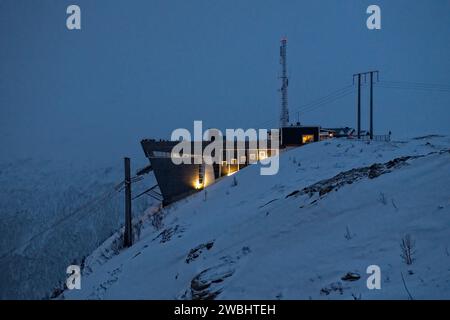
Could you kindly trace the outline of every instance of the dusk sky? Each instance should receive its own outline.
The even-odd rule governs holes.
[[[203,120],[205,127],[242,128],[276,126],[279,110],[279,41],[282,36],[288,37],[289,105],[292,120],[296,120],[295,111],[302,106],[352,83],[352,74],[375,69],[380,71],[380,80],[444,84],[450,87],[450,0],[365,1],[355,0],[264,1],[208,0],[179,1],[169,0],[102,0],[50,1],[0,0],[0,142],[3,160],[16,157],[51,157],[57,154],[64,157],[95,156],[119,158],[126,154],[143,156],[138,142],[143,138],[169,138],[172,130],[182,127],[192,130],[193,120]],[[379,87],[375,89],[375,133],[382,134],[391,130],[395,138],[430,133],[450,134],[450,91],[411,90]],[[302,124],[317,124],[324,127],[356,125],[356,94],[352,93],[314,110],[299,114]],[[66,27],[66,8],[71,4],[80,5],[82,29],[69,31]],[[371,3],[381,6],[382,30],[368,30],[366,9]],[[368,96],[363,95],[363,128],[368,126]]]

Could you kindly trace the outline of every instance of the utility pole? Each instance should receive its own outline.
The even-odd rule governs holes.
[[[358,74],[358,83],[357,102],[357,135],[358,139],[360,139],[361,127],[361,74]]]
[[[371,71],[370,74],[370,131],[370,138],[372,141],[373,137],[373,71]]]
[[[287,127],[289,122],[288,99],[288,87],[287,64],[287,59],[286,55],[287,51],[287,39],[288,38],[284,37],[281,39],[280,52],[281,76],[280,75],[281,82],[281,86],[280,90],[281,94],[280,128]]]
[[[379,71],[367,71],[369,72],[365,72],[354,74],[353,77],[353,81],[356,75],[357,77],[358,88],[357,97],[357,136],[359,140],[361,133],[361,75],[364,75],[364,79],[366,79],[366,75],[369,74],[370,76],[370,114],[369,112],[370,118],[370,127],[369,129],[370,139],[373,139],[373,90],[374,74],[378,75],[377,76],[377,82],[379,75]]]
[[[125,180],[124,179],[125,187],[125,219],[124,242],[124,247],[128,247],[132,246],[133,239],[132,230],[132,223],[131,200],[131,191],[130,162],[130,158],[126,157],[124,158]]]

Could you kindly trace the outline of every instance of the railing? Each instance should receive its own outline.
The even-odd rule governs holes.
[[[376,141],[389,142],[391,136],[388,134],[384,135],[373,135],[373,139],[370,138],[370,135],[361,135],[359,139],[357,138],[359,140],[365,141],[369,141],[371,140]]]

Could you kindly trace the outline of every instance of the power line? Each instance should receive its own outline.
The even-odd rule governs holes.
[[[263,122],[258,125],[254,126],[259,128],[263,127],[268,126],[266,125],[277,123],[278,121],[271,119],[273,120],[268,120]]]
[[[450,92],[450,85],[439,83],[414,82],[404,81],[394,81],[384,80],[373,84],[375,87],[391,89],[414,90],[441,92]],[[307,113],[315,110],[347,95],[354,92],[353,85],[348,85],[335,90],[317,99],[305,104],[294,110],[295,114]],[[261,123],[255,127],[263,127],[269,125],[274,125],[278,122],[272,119]],[[369,85],[364,82],[360,86],[365,86]]]
[[[353,91],[352,85],[348,85],[332,91],[325,95],[319,98],[302,105],[298,108],[294,110],[296,114],[302,113],[306,113],[312,111],[316,107],[320,107],[327,104],[332,102],[347,95]],[[272,119],[261,123],[254,127],[262,127],[266,126],[270,124],[276,124],[277,121]]]
[[[342,92],[338,95],[332,97],[326,100],[319,103],[303,109],[298,111],[298,112],[303,113],[307,113],[320,108],[337,100],[350,94],[354,92],[354,90],[355,89],[351,88],[347,90]]]
[[[425,87],[413,86],[397,85],[393,85],[381,83],[380,84],[376,84],[376,87],[383,88],[393,89],[410,90],[420,91],[439,92],[450,93],[450,88],[448,89],[441,88],[435,87]]]
[[[18,250],[23,248],[28,245],[33,241],[42,236],[47,232],[54,228],[71,219],[78,216],[83,216],[83,214],[92,213],[91,209],[95,208],[94,207],[103,203],[122,191],[125,187],[125,181],[121,181],[121,182],[117,184],[110,190],[92,199],[58,220],[54,223],[48,227],[38,232],[31,237],[14,248],[6,252],[0,256],[0,261],[14,252]],[[135,182],[142,180],[135,176],[131,180]]]
[[[322,97],[312,101],[306,104],[302,105],[298,108],[297,107],[296,111],[299,111],[308,107],[311,106],[319,104],[325,100],[327,100],[334,97],[335,96],[347,91],[348,90],[352,88],[352,85],[348,85],[333,91],[326,95]]]
[[[431,83],[421,82],[396,81],[391,81],[385,80],[387,81],[381,81],[377,86],[384,88],[411,90],[434,91],[441,92],[450,92],[450,85],[446,84]]]
[[[429,83],[421,82],[416,82],[398,81],[380,81],[380,83],[382,83],[390,85],[400,85],[405,86],[424,87],[433,88],[450,89],[450,85],[448,84]]]

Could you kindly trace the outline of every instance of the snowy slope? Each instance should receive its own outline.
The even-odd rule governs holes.
[[[111,247],[119,235],[114,235],[88,258],[83,273],[81,290],[65,291],[61,297],[69,299],[178,299],[204,298],[229,299],[351,299],[409,298],[401,277],[414,298],[450,298],[450,196],[448,190],[450,179],[450,152],[450,137],[432,136],[404,141],[370,143],[341,139],[317,143],[290,150],[282,154],[280,161],[280,173],[274,176],[259,176],[259,166],[254,165],[220,181],[199,193],[159,211],[153,209],[150,220],[143,229],[139,240],[132,248],[122,251],[117,255],[111,255]],[[401,259],[400,240],[409,233],[416,244],[413,264],[408,266]],[[368,290],[366,286],[366,267],[374,264],[380,266],[382,278],[381,290]],[[348,272],[357,272],[362,278],[351,282],[340,280]],[[375,162],[384,165],[372,166]]]
[[[7,160],[0,163],[0,232],[2,241],[0,243],[0,265],[2,272],[0,276],[0,299],[37,299],[51,296],[53,290],[62,284],[66,276],[66,267],[71,263],[78,263],[120,228],[123,221],[123,193],[114,192],[114,186],[123,179],[123,165],[107,165],[103,162],[93,159],[87,163],[76,159],[39,160],[35,158],[18,160]],[[153,202],[143,198],[134,202],[134,212],[137,217]],[[135,192],[154,183],[153,177],[149,177],[149,181],[138,182]]]

